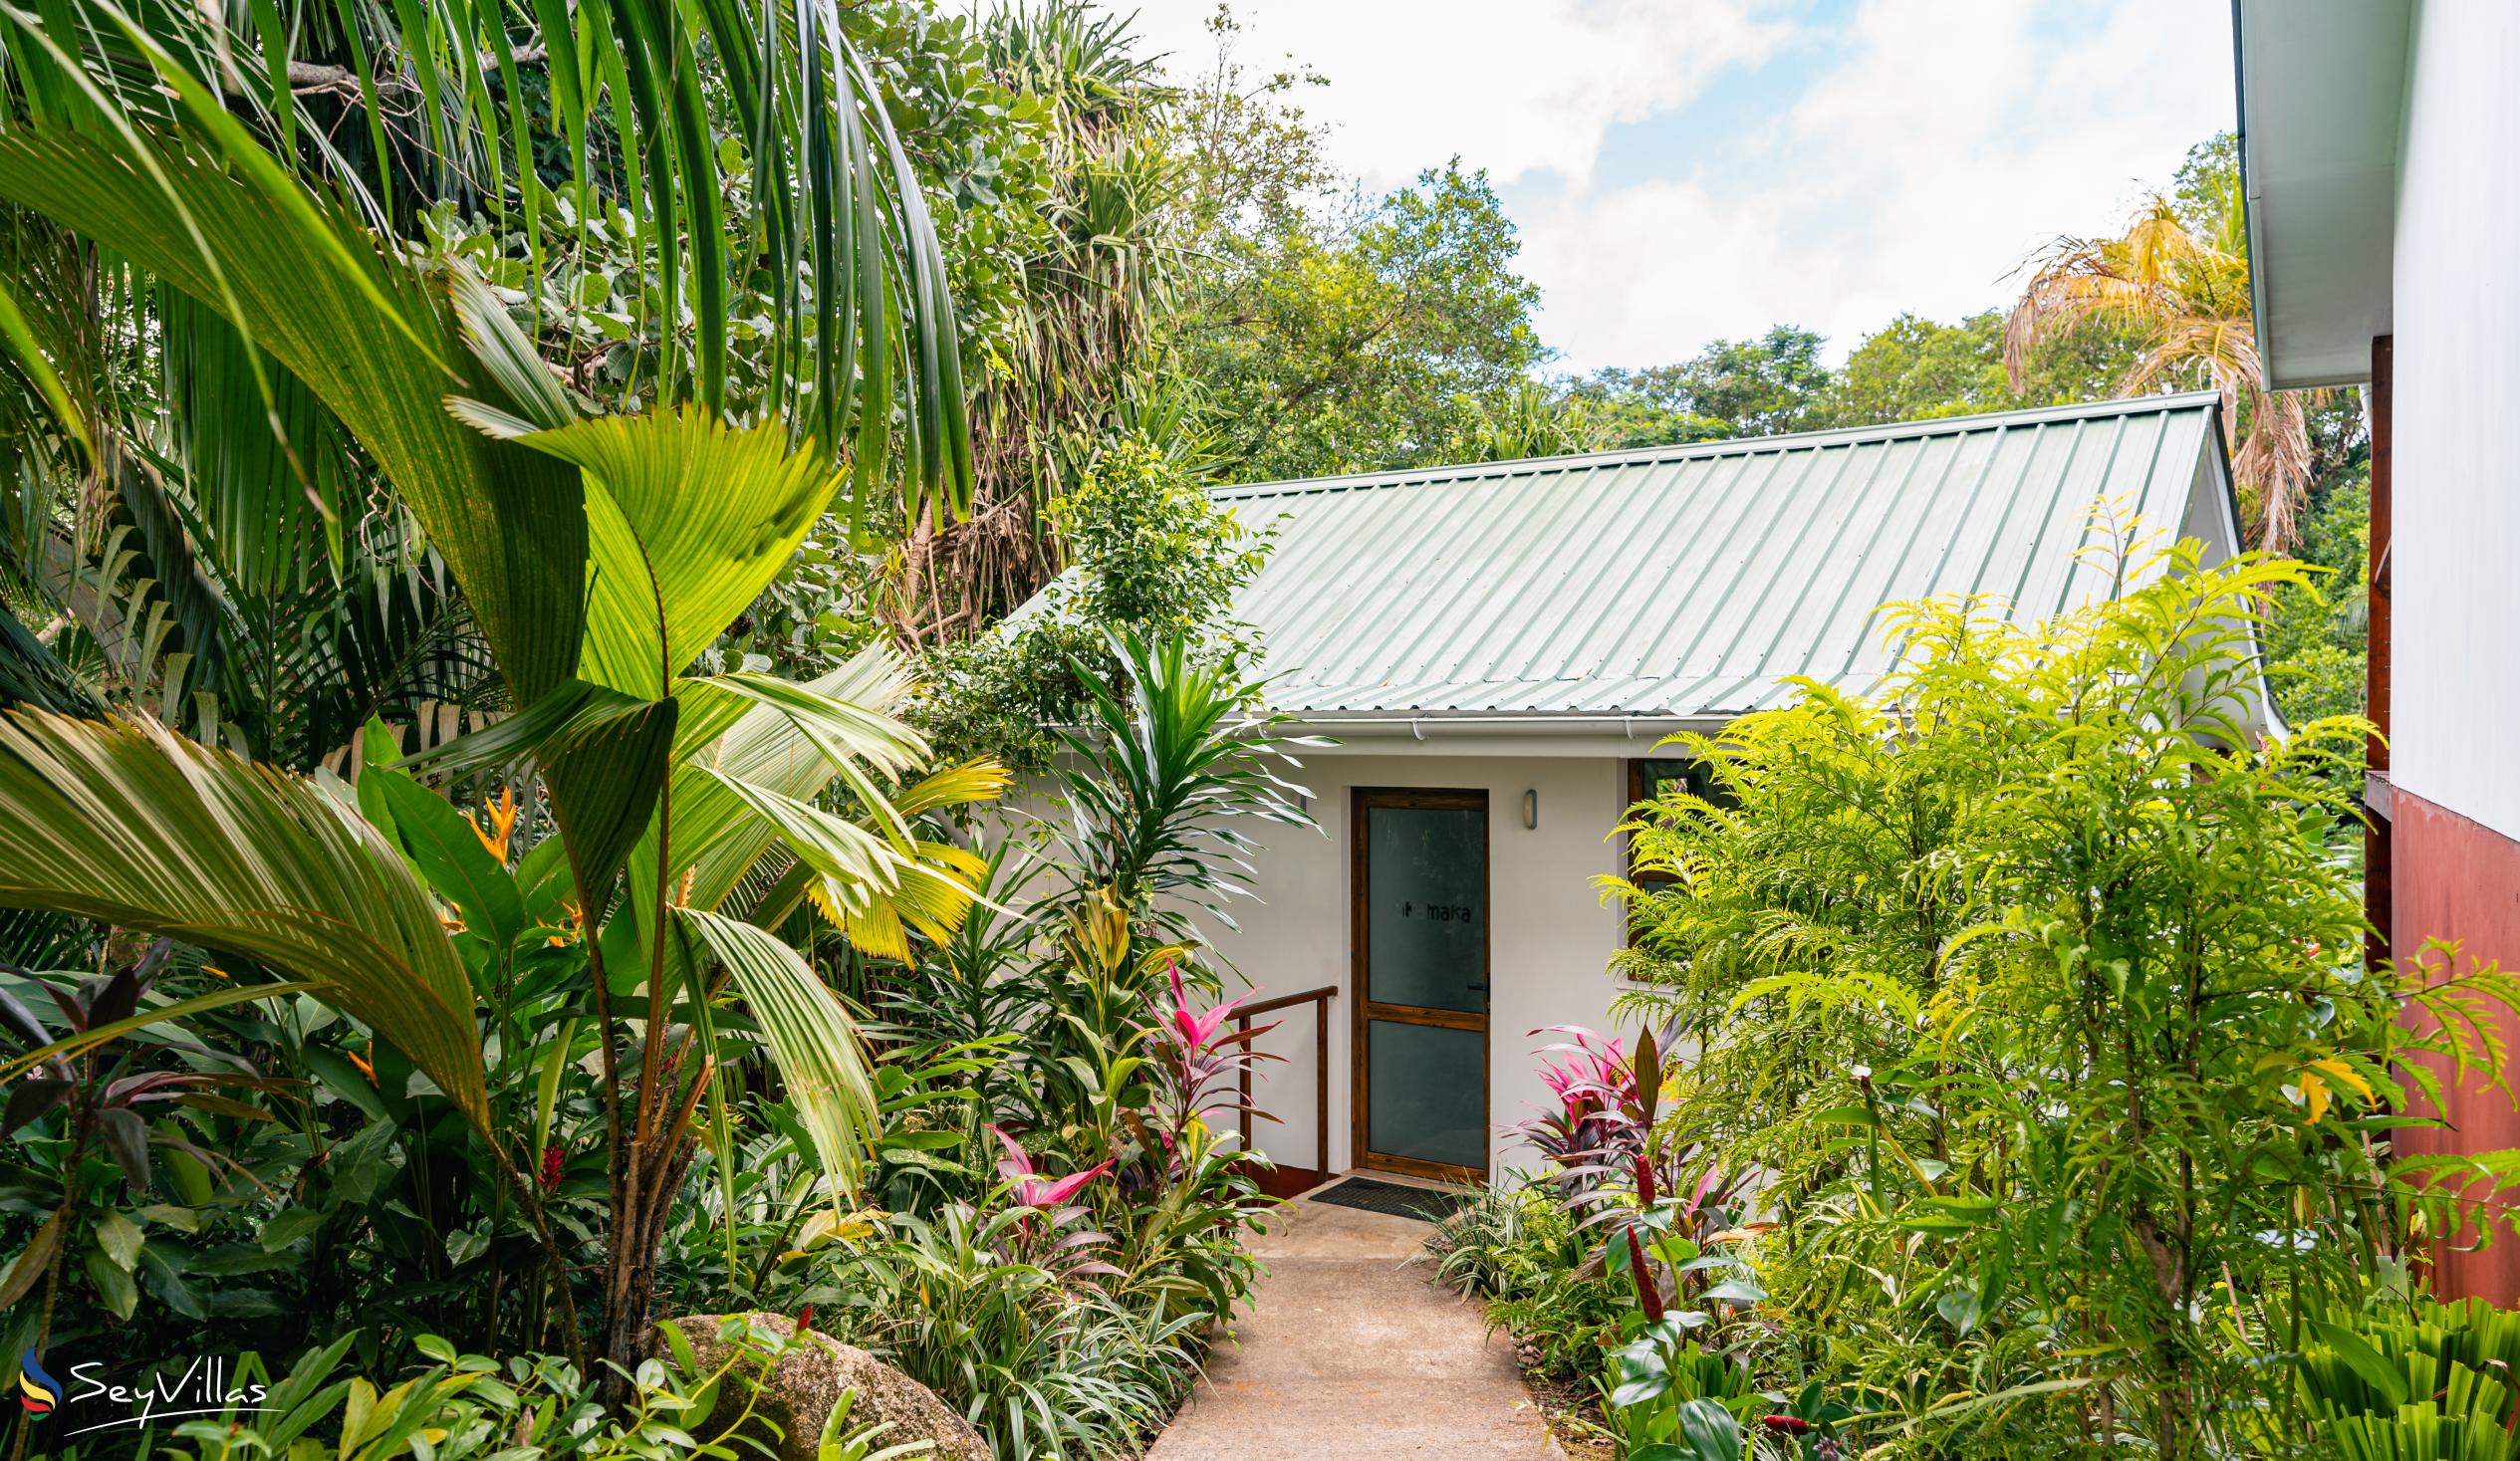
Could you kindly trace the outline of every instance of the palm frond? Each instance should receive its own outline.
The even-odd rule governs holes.
[[[80,721],[23,709],[0,714],[0,906],[60,912],[180,939],[325,987],[319,994],[400,1049],[475,1126],[487,1129],[488,1113],[473,991],[437,912],[401,857],[350,810],[315,784],[199,746],[141,720]]]
[[[529,700],[573,671],[578,651],[587,525],[575,471],[560,461],[488,438],[448,416],[441,402],[450,391],[493,396],[487,380],[468,383],[468,359],[443,299],[418,272],[387,257],[345,210],[310,193],[230,122],[215,153],[199,145],[166,146],[136,134],[28,126],[0,135],[0,194],[113,246],[167,284],[216,310],[306,385],[370,452],[467,591],[475,617],[520,699]]]
[[[675,910],[676,924],[725,967],[746,1002],[779,1069],[789,1101],[813,1138],[820,1164],[843,1192],[855,1193],[867,1157],[868,1134],[881,1129],[882,1117],[874,1092],[868,1057],[854,1021],[812,968],[792,949],[764,929],[698,909],[684,908]]]
[[[770,357],[779,365],[771,403],[803,434],[836,448],[856,420],[861,483],[909,482],[961,512],[969,510],[972,473],[954,315],[934,226],[877,86],[836,14],[804,0],[528,0],[514,7],[431,0],[311,12],[303,24],[268,25],[253,7],[128,10],[112,0],[72,0],[0,26],[0,44],[38,127],[111,125],[132,135],[251,133],[272,139],[275,162],[337,193],[368,229],[410,233],[416,211],[439,198],[458,198],[539,240],[543,152],[532,110],[515,105],[530,70],[544,73],[577,183],[619,193],[642,235],[680,241],[662,252],[655,278],[659,318],[690,326],[663,330],[666,400],[693,398],[714,412],[727,403],[737,281],[752,273],[775,281]],[[740,138],[752,216],[732,212],[720,126]],[[891,472],[897,405],[904,471]]]
[[[2254,510],[2258,547],[2286,552],[2294,544],[2296,520],[2308,488],[2310,448],[2306,415],[2298,398],[2267,390],[2250,312],[2248,266],[2234,222],[2235,197],[2226,198],[2222,225],[2213,238],[2190,233],[2168,200],[2154,195],[2115,239],[2061,239],[2045,252],[2006,321],[2003,358],[2014,389],[2022,388],[2032,352],[2043,341],[2102,323],[2132,328],[2147,339],[2147,347],[2117,386],[2119,393],[2132,395],[2170,384],[2208,383],[2221,394],[2234,477]]]

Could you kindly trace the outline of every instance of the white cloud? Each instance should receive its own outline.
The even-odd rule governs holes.
[[[1693,353],[1709,337],[1746,335],[1787,320],[1828,334],[1838,355],[1902,309],[1946,319],[2004,302],[2012,269],[2058,232],[2109,229],[2199,140],[2233,122],[2228,26],[2222,12],[2183,0],[2114,0],[2104,9],[2058,0],[2036,9],[2006,0],[1863,0],[1828,26],[1751,0],[1243,0],[1243,60],[1265,67],[1287,52],[1331,78],[1304,102],[1333,127],[1332,156],[1371,185],[1389,186],[1454,153],[1515,189],[1528,273],[1544,290],[1542,333],[1570,368],[1660,363]],[[1800,90],[1688,118],[1690,131],[1654,175],[1596,180],[1606,132],[1682,109],[1728,70],[1743,75],[1774,59],[1802,60]],[[1210,54],[1200,26],[1211,0],[1151,0],[1139,21],[1149,39],[1197,64]]]
[[[1606,129],[1685,104],[1716,71],[1770,54],[1789,32],[1764,14],[1767,0],[1237,0],[1237,60],[1264,72],[1288,58],[1323,75],[1331,85],[1298,94],[1305,111],[1332,125],[1335,156],[1371,186],[1395,185],[1455,154],[1504,183],[1540,171],[1579,182],[1589,179]],[[1215,0],[1149,0],[1137,8],[1137,31],[1172,56],[1177,75],[1205,67],[1214,52],[1204,26]]]

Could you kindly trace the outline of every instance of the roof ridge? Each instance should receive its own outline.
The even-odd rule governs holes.
[[[1835,445],[1886,442],[2072,420],[2092,420],[2148,412],[2173,412],[2220,405],[2219,393],[2209,389],[2142,395],[1822,430],[1484,462],[1408,467],[1325,477],[1238,484],[1209,488],[1211,498],[1232,501],[1327,492],[1635,466]]]

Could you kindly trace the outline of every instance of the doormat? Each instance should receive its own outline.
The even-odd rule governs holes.
[[[1378,1180],[1370,1177],[1348,1177],[1326,1188],[1308,1194],[1307,1200],[1435,1223],[1453,1214],[1467,1199],[1465,1194]]]

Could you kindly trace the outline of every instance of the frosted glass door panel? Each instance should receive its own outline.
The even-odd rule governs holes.
[[[1482,809],[1375,805],[1367,810],[1369,999],[1376,1003],[1454,1012],[1481,1012],[1487,1008],[1485,815]]]
[[[1377,1154],[1481,1171],[1488,1163],[1483,1058],[1484,1032],[1381,1020],[1368,1021],[1368,1147]]]

